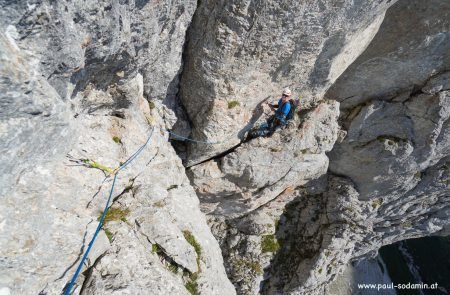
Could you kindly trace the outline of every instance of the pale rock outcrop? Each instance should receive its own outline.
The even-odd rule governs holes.
[[[140,73],[143,77],[146,98],[163,100],[166,105],[178,114],[179,122],[176,127],[186,130],[189,124],[185,121],[182,108],[178,105],[177,100],[179,74],[181,70],[183,48],[185,41],[185,35],[197,5],[197,1],[193,0],[184,1],[178,0],[152,1],[145,0],[127,1],[108,1],[102,0],[70,1],[33,0],[31,1],[0,1],[0,27],[17,35],[16,41],[20,48],[28,50],[38,61],[39,72],[63,99],[68,99],[91,83],[104,90],[110,85]]]
[[[435,164],[442,158],[448,155],[448,141],[450,109],[450,92],[442,91],[435,94],[418,94],[401,103],[395,102],[376,101],[358,108],[359,112],[351,121],[346,138],[341,144],[336,145],[330,155],[331,162],[330,171],[339,175],[349,176],[354,182],[360,193],[360,198],[369,199],[391,195],[401,195],[414,188],[421,179],[421,173],[427,168]],[[365,173],[360,173],[363,165]]]
[[[105,294],[121,292],[164,294],[188,294],[187,286],[205,294],[235,294],[234,289],[226,276],[219,247],[199,209],[199,202],[184,172],[184,168],[168,140],[165,129],[173,126],[170,100],[149,102],[143,97],[156,98],[172,97],[177,90],[167,91],[181,67],[181,54],[184,36],[195,6],[194,1],[181,3],[140,1],[134,2],[114,1],[110,3],[94,1],[49,2],[45,1],[13,2],[1,1],[0,45],[1,73],[0,148],[1,152],[0,290],[14,294],[60,294],[71,278],[97,226],[99,215],[104,208],[113,179],[109,174],[144,144],[151,134],[151,140],[136,160],[120,172],[113,192],[111,210],[119,215],[106,220],[73,290],[75,294]]]
[[[201,200],[203,210],[210,214],[231,217],[235,217],[252,211],[276,198],[287,190],[291,190],[311,180],[325,174],[328,168],[328,159],[325,153],[330,151],[338,136],[339,128],[337,121],[339,114],[339,104],[334,101],[320,103],[303,116],[301,124],[298,120],[291,127],[276,132],[271,137],[254,139],[241,145],[230,153],[216,160],[208,161],[190,168],[188,174]]]
[[[152,137],[137,159],[119,174],[112,197],[111,212],[74,287],[74,294],[187,294],[198,291],[205,294],[329,294],[329,283],[351,262],[373,255],[381,246],[408,238],[450,234],[450,108],[448,58],[448,3],[442,0],[422,1],[388,1],[314,1],[310,2],[200,1],[184,1],[0,1],[0,197],[0,294],[60,294],[70,279],[96,227],[114,178],[109,174]],[[244,140],[249,127],[265,120],[263,102],[275,97],[285,85],[293,89],[295,97],[301,96],[300,116],[286,129],[276,131],[272,137]],[[168,140],[166,129],[203,141],[223,143],[207,145],[189,144],[186,151],[187,172]],[[186,66],[179,86],[183,60]],[[180,86],[182,105],[177,100]]]
[[[192,137],[198,140],[224,142],[219,145],[210,145],[200,146],[189,143],[186,164],[190,166],[212,157],[238,144],[244,137],[256,106],[263,100],[280,94],[282,88],[288,86],[292,88],[295,96],[300,96],[302,105],[306,106],[322,98],[326,90],[366,47],[376,33],[386,10],[395,1],[370,1],[270,2],[240,1],[201,1],[194,17],[188,40],[186,55],[186,62],[181,81],[181,98],[193,125]]]
[[[168,134],[160,130],[164,106],[159,105],[150,113],[149,105],[143,97],[142,75],[123,84],[110,86],[105,92],[89,86],[72,100],[72,111],[65,110],[71,119],[70,125],[61,127],[70,136],[63,148],[61,161],[40,162],[38,158],[33,160],[29,167],[23,166],[15,187],[1,211],[7,213],[7,218],[2,221],[2,231],[15,233],[18,239],[14,240],[2,235],[2,255],[4,259],[3,264],[14,271],[2,272],[2,286],[16,292],[27,294],[41,291],[48,294],[59,294],[72,275],[82,252],[86,247],[97,224],[96,218],[102,210],[113,178],[104,176],[120,164],[152,135],[151,141],[134,162],[121,172],[115,185],[112,208],[121,208],[125,215],[111,227],[105,225],[112,237],[111,244],[102,232],[88,260],[87,267],[95,266],[77,280],[75,292],[103,294],[124,290],[132,292],[153,292],[160,295],[158,288],[167,294],[186,294],[185,284],[187,280],[182,273],[183,268],[191,273],[199,273],[195,283],[200,291],[210,294],[234,293],[234,289],[228,281],[224,273],[220,251],[198,208],[198,200],[185,175],[181,162],[168,142]],[[192,234],[201,247],[201,254],[197,254],[192,245],[186,241],[184,235],[186,231]],[[180,269],[179,275],[171,274],[167,260]],[[50,137],[46,149],[51,150],[53,142]],[[151,253],[153,245],[158,245],[158,253]],[[3,128],[11,128],[9,122],[3,122]],[[26,202],[18,211],[17,202]],[[33,119],[43,124],[38,114]],[[28,220],[25,227],[18,220]],[[152,128],[148,122],[158,124]],[[88,279],[82,287],[82,281]]]
[[[100,89],[118,81],[123,77],[133,76],[139,71],[144,77],[144,92],[151,98],[163,99],[169,96],[173,97],[177,92],[177,79],[180,69],[185,34],[196,7],[196,1],[150,1],[146,0],[130,1],[56,1],[35,0],[26,2],[1,2],[1,27],[13,26],[18,35],[18,43],[26,48],[33,48],[33,54],[41,58],[40,71],[63,98],[73,94],[67,82],[71,81],[81,91],[88,82],[94,82]]]
[[[184,284],[190,279],[182,278],[183,270],[198,274],[197,284],[199,290],[207,294],[234,294],[234,289],[228,281],[223,271],[221,254],[213,237],[206,226],[206,219],[199,213],[198,200],[185,175],[183,166],[168,142],[168,134],[160,130],[158,125],[154,131],[148,157],[139,160],[145,168],[133,177],[120,176],[128,181],[125,191],[115,198],[115,206],[127,208],[130,212],[126,218],[127,222],[120,222],[107,229],[112,233],[112,246],[93,268],[93,272],[86,283],[86,294],[106,294],[127,290],[132,293],[167,294],[187,294]],[[192,233],[201,248],[201,254],[197,253],[185,238],[185,231]],[[157,122],[162,122],[163,107],[158,104],[151,115],[147,115],[147,119],[153,119]],[[123,123],[123,134],[127,134],[130,123]],[[178,274],[172,274],[168,269],[178,269]],[[137,114],[129,115],[124,117],[130,117],[136,120]]]
[[[445,0],[432,0],[430,1],[399,1],[389,9],[378,33],[367,48],[344,73],[333,86],[327,94],[328,98],[337,100],[341,102],[341,108],[348,109],[372,99],[388,100],[395,97],[408,97],[422,86],[431,77],[449,69],[450,59],[450,24],[449,19],[450,3]]]
[[[359,85],[347,89],[361,95],[362,101],[342,100],[344,104],[340,119],[343,130],[338,131],[338,139],[330,154],[330,170],[327,176],[306,183],[287,194],[263,205],[251,212],[235,218],[223,218],[219,215],[211,216],[210,221],[214,234],[221,244],[229,276],[240,294],[321,294],[329,292],[328,285],[349,262],[372,256],[381,246],[402,240],[430,235],[449,235],[450,198],[449,185],[449,111],[448,76],[445,43],[439,43],[432,55],[432,60],[437,62],[432,71],[411,71],[410,79],[416,80],[413,93],[409,91],[381,96],[379,101],[365,94],[365,89],[376,89],[363,86],[375,82],[380,94],[391,86],[391,76],[387,74],[356,76],[351,66],[348,71]],[[401,33],[406,27],[389,27],[390,36],[384,36],[385,30],[381,30],[370,47],[383,48],[377,42],[389,40],[391,48],[405,48],[404,54],[398,60],[407,63],[406,57],[427,55],[427,47],[418,47],[408,43],[415,32],[412,28],[426,26],[426,19],[430,18],[430,10],[437,11],[437,7],[430,8],[425,2],[400,1],[387,15],[386,24],[397,22],[397,13],[412,23],[408,28],[412,33],[402,38]],[[429,22],[429,30],[419,31],[415,39],[420,40],[436,40],[431,36],[437,29],[448,26],[445,16],[447,4],[440,1],[438,17]],[[348,82],[339,80],[333,89],[342,89],[354,82],[349,78]],[[375,51],[367,50],[374,55],[374,60],[382,61],[383,50]],[[409,9],[425,5],[429,8],[420,10]],[[425,79],[417,80],[418,75],[423,75]],[[383,89],[382,81],[388,86]],[[207,205],[213,198],[207,198]],[[369,69],[361,65],[359,69]],[[394,67],[394,72],[402,68]],[[219,163],[223,159],[214,159]]]

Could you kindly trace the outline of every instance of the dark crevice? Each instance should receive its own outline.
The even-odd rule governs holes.
[[[91,267],[87,268],[83,273],[83,275],[85,278],[81,287],[79,294],[83,294],[85,290],[90,282],[91,277],[94,269],[95,267],[106,254],[106,252],[102,254],[94,261],[94,262]]]
[[[55,280],[56,281],[57,281],[63,278],[66,274],[73,266],[77,264],[79,260],[82,256],[84,252],[84,250],[87,234],[88,233],[87,228],[92,222],[94,220],[92,220],[86,225],[86,229],[83,238],[82,243],[82,247],[80,248],[80,252],[76,260],[64,271],[62,275]]]
[[[172,129],[177,130],[178,124],[187,123],[190,131],[193,125],[192,120],[189,115],[181,97],[181,84],[182,78],[185,73],[185,65],[188,58],[188,48],[190,40],[189,38],[195,16],[198,12],[198,9],[200,4],[200,0],[197,0],[196,8],[193,14],[190,22],[185,32],[184,42],[183,44],[182,51],[180,68],[177,74],[172,81],[168,88],[168,93],[172,88],[176,89],[173,94],[167,93],[165,101],[165,105],[174,111],[177,117],[177,121],[174,125]],[[187,150],[187,145],[185,142],[175,141],[170,141],[171,144],[178,155],[183,159],[184,158],[180,156]],[[174,95],[174,105],[167,105],[167,102],[170,95]]]
[[[245,142],[241,142],[236,145],[223,152],[206,159],[198,163],[196,163],[192,165],[186,166],[186,168],[191,168],[209,161],[213,160],[217,160],[224,157],[232,152],[244,143]]]

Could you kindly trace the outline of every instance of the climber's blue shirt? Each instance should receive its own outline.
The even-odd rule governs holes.
[[[285,120],[291,109],[291,105],[290,105],[289,101],[283,103],[281,97],[280,100],[278,102],[278,107],[275,114],[276,114],[277,119],[278,119],[284,124],[286,123]]]

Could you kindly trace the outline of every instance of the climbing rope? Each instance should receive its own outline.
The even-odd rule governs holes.
[[[188,141],[199,144],[221,144],[225,142],[226,141],[218,141],[214,142],[206,141],[200,141],[188,138],[177,134],[167,129],[164,130],[176,138],[181,139],[187,141]],[[175,138],[174,140],[176,140]]]
[[[104,219],[108,210],[118,173],[122,170],[134,160],[142,151],[147,145],[150,141],[153,135],[154,128],[152,128],[151,132],[146,142],[133,154],[119,167],[113,171],[110,175],[114,175],[114,177],[109,195],[104,209],[95,232],[91,240],[88,245],[88,247],[82,258],[74,275],[70,283],[66,289],[64,293],[66,295],[70,295],[71,290],[75,282],[81,271],[83,265],[96,239],[98,234],[100,231],[103,224]]]
[[[226,139],[221,141],[217,141],[213,142],[209,141],[201,141],[188,138],[175,133],[167,129],[162,129],[162,130],[167,132],[173,136],[174,136],[173,140],[177,140],[180,139],[184,141],[187,141],[199,144],[208,144],[213,145],[218,144],[222,144],[226,142],[227,142],[233,138],[234,138],[234,135],[233,135]],[[246,132],[252,128],[251,124],[250,126],[249,126],[245,128],[240,132]]]

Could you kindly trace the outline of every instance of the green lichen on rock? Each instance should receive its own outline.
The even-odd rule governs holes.
[[[277,240],[274,235],[263,235],[261,239],[261,249],[262,253],[272,252],[276,252],[280,247],[280,246]]]
[[[282,151],[282,147],[281,146],[278,146],[274,147],[270,147],[270,151],[273,152],[278,152]]]
[[[121,138],[117,136],[113,136],[113,138],[112,138],[115,143],[119,144],[123,143],[121,141]]]
[[[153,110],[156,106],[154,102],[153,101],[149,101],[148,103],[150,111],[151,110]]]
[[[229,101],[228,104],[228,109],[230,109],[234,108],[241,105],[240,104],[238,101],[236,101],[232,100],[234,101]]]
[[[371,205],[373,209],[375,209],[381,206],[382,202],[382,199],[376,199],[372,201]]]
[[[161,201],[158,201],[154,203],[153,204],[154,207],[158,208],[162,208],[166,205],[165,204],[163,200],[159,200]]]
[[[246,269],[250,270],[253,274],[259,275],[263,274],[263,272],[261,264],[257,261],[252,260],[245,258],[239,258],[234,260],[233,265],[236,271],[240,273],[244,273]]]
[[[406,229],[411,228],[413,224],[412,221],[408,220],[405,221],[400,224],[400,226],[401,228]]]
[[[300,149],[302,150],[298,150],[294,151],[294,156],[297,157],[302,156],[300,155],[305,155],[308,151],[308,149]]]
[[[109,222],[114,221],[119,221],[127,222],[126,216],[129,214],[130,210],[127,208],[123,209],[118,207],[111,207],[106,213],[103,221],[103,225]],[[103,211],[98,218],[99,221],[101,217],[103,213]]]

